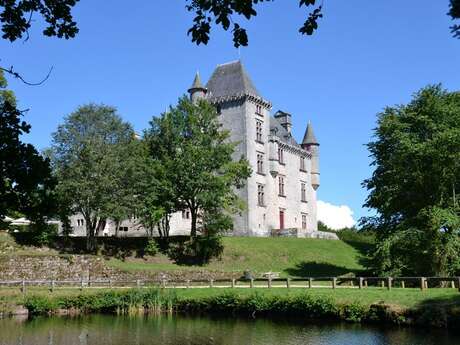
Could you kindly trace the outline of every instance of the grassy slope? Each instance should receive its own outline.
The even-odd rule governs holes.
[[[128,260],[124,261],[113,259],[108,262],[112,266],[126,271],[145,270],[159,271],[166,270],[209,270],[241,273],[247,269],[257,273],[261,273],[270,271],[280,272],[281,276],[335,276],[353,273],[363,270],[363,266],[359,263],[361,255],[358,249],[342,241],[336,241],[316,239],[228,237],[224,241],[224,252],[220,260],[216,260],[205,266],[180,266],[169,261],[160,255],[152,262],[146,262],[142,260]]]
[[[158,254],[149,260],[130,258],[123,261],[115,258],[106,261],[108,265],[121,270],[131,272],[149,271],[153,272],[166,271],[202,271],[235,272],[235,277],[239,277],[244,270],[249,270],[257,275],[266,272],[280,272],[280,277],[293,276],[337,276],[360,272],[364,267],[359,263],[362,256],[362,243],[350,245],[342,241],[323,240],[319,239],[273,238],[227,237],[223,239],[224,252],[220,260],[215,260],[204,266],[191,266],[177,265],[162,254]],[[38,248],[18,245],[10,235],[0,232],[0,263],[2,257],[25,256],[60,255],[56,250],[45,248]]]

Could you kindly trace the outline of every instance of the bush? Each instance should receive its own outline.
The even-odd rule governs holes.
[[[45,315],[50,313],[57,309],[59,305],[57,301],[46,297],[40,296],[30,296],[25,299],[24,303],[24,307],[28,309],[29,313],[32,315]]]
[[[203,265],[207,263],[212,259],[220,256],[223,251],[223,244],[220,236],[205,236],[203,237],[199,237],[189,241],[171,244],[168,251],[168,256],[179,264],[190,265]]]
[[[145,255],[154,256],[159,252],[159,248],[158,245],[154,239],[150,239],[147,244],[144,250]]]

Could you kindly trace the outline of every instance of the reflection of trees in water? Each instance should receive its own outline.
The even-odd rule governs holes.
[[[177,317],[169,316],[159,317],[155,316],[141,317],[119,317],[94,315],[96,316],[68,318],[38,318],[20,323],[13,319],[0,320],[0,345],[145,345],[259,345],[276,345],[280,344],[293,345],[310,345],[327,344],[331,345],[356,344],[384,345],[389,344],[411,345],[415,343],[422,345],[446,345],[460,342],[459,338],[442,331],[436,332],[417,329],[413,330],[408,329],[364,327],[351,324],[305,324],[293,323],[287,320],[253,320],[222,318]]]

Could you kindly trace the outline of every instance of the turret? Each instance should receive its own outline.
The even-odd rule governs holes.
[[[199,74],[197,71],[192,85],[188,90],[188,91],[190,95],[190,100],[194,103],[196,103],[199,99],[203,99],[205,96],[207,92],[206,88],[202,86]]]
[[[319,156],[319,144],[314,134],[312,126],[310,121],[307,126],[306,130],[301,146],[303,149],[311,153],[311,174],[312,186],[316,191],[320,184]]]

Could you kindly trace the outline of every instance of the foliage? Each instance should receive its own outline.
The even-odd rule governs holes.
[[[216,109],[208,102],[201,100],[197,104],[193,104],[188,98],[184,97],[179,100],[178,105],[150,122],[151,127],[145,134],[154,166],[153,173],[164,189],[160,188],[160,201],[165,198],[173,202],[168,208],[167,212],[185,210],[189,210],[191,217],[191,237],[196,238],[198,229],[197,225],[200,214],[206,218],[217,216],[222,220],[222,211],[230,214],[238,212],[241,208],[241,203],[235,193],[234,188],[239,188],[244,185],[246,178],[250,176],[251,172],[248,162],[243,157],[235,162],[232,158],[236,144],[228,141],[229,137],[229,132],[222,129]],[[199,229],[205,233],[207,229]],[[214,226],[213,232],[217,231]]]
[[[53,135],[53,141],[51,152],[54,169],[59,182],[57,188],[60,197],[64,205],[70,208],[71,212],[63,213],[81,213],[85,221],[88,249],[95,249],[95,237],[104,227],[108,218],[123,219],[134,212],[136,201],[133,190],[137,180],[137,148],[133,129],[116,114],[115,108],[103,105],[90,104],[79,107],[76,111],[65,118],[64,124],[60,125]]]
[[[147,244],[144,251],[145,254],[150,256],[154,256],[158,253],[159,249],[157,244],[155,240],[154,239],[150,239]]]
[[[51,2],[44,0],[0,0],[0,20],[2,27],[3,39],[7,39],[13,42],[17,39],[22,38],[25,33],[28,38],[28,32],[33,21],[32,17],[34,13],[39,13],[43,18],[47,24],[47,26],[42,33],[46,36],[56,36],[60,38],[73,38],[78,33],[78,29],[72,17],[71,10],[79,0],[56,0]]]
[[[0,187],[0,218],[12,212],[21,212],[31,220],[37,222],[43,222],[45,217],[51,215],[54,211],[54,205],[53,190],[55,182],[51,175],[49,160],[42,157],[32,145],[24,143],[20,140],[20,136],[29,132],[31,126],[20,119],[23,114],[16,108],[16,100],[12,92],[4,89],[7,83],[0,70],[0,174],[1,178]]]
[[[363,219],[364,229],[376,230],[377,242],[373,267],[377,273],[428,275],[440,275],[453,274],[460,264],[458,253],[460,248],[459,234],[460,226],[460,210],[456,195],[460,187],[460,93],[448,93],[439,86],[426,87],[416,94],[412,102],[407,105],[386,108],[379,116],[375,134],[376,140],[368,144],[375,169],[372,177],[364,181],[363,185],[370,191],[365,206],[374,209],[378,212],[377,216]]]
[[[450,9],[448,14],[452,17],[453,20],[458,19],[460,19],[460,0],[450,0]],[[460,38],[460,25],[456,24],[454,24],[451,28],[453,36],[459,38]]]
[[[188,30],[188,34],[192,36],[192,42],[198,44],[207,44],[210,38],[210,32],[213,24],[221,27],[226,31],[231,28],[235,48],[236,47],[248,45],[248,36],[246,31],[235,18],[235,16],[241,16],[248,20],[250,20],[257,15],[256,6],[264,2],[272,2],[275,0],[223,0],[219,1],[207,0],[187,0],[187,10],[194,13],[193,26]],[[313,7],[306,20],[298,31],[303,35],[311,35],[318,29],[318,22],[323,16],[322,2],[315,0],[296,0],[299,4],[299,8],[308,7]],[[460,19],[460,0],[450,0],[450,8],[449,15],[454,19]],[[455,25],[451,28],[454,36],[460,38],[460,25]]]

